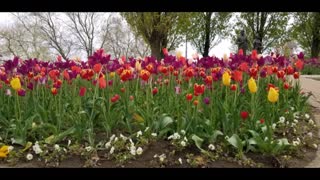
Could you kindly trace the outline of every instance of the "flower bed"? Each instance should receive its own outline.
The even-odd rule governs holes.
[[[197,58],[196,61],[188,60],[181,56],[174,56],[166,54],[164,60],[158,61],[152,57],[141,59],[128,58],[114,59],[99,49],[86,62],[70,60],[63,61],[59,58],[53,62],[46,62],[35,59],[23,60],[16,58],[7,61],[2,65],[0,73],[0,99],[3,104],[0,109],[0,130],[1,142],[0,157],[10,162],[33,160],[35,156],[46,162],[58,161],[71,154],[87,157],[87,164],[96,164],[101,157],[121,163],[137,159],[147,151],[150,144],[164,140],[172,146],[175,152],[182,152],[189,148],[196,147],[201,154],[211,161],[217,160],[225,154],[247,161],[246,153],[251,152],[275,156],[296,153],[303,147],[317,148],[317,142],[310,132],[315,130],[316,125],[308,113],[307,99],[309,95],[302,92],[298,79],[304,64],[303,56],[299,54],[296,58],[289,60],[282,56],[273,55],[264,57],[254,52],[246,57],[240,52],[220,60],[215,57]],[[158,163],[165,165],[168,154],[155,154]],[[190,165],[194,161],[189,160]]]

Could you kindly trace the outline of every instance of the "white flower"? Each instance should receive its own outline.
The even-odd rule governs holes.
[[[181,130],[180,133],[183,135],[185,135],[186,131],[185,133],[185,130]]]
[[[276,124],[274,122],[272,125],[272,126],[273,131],[276,127]]]
[[[32,129],[36,128],[37,126],[37,125],[34,121],[32,124]]]
[[[300,138],[298,136],[297,141],[301,142]]]
[[[115,134],[113,134],[110,138],[109,142],[110,141],[111,141],[115,138]]]
[[[318,145],[317,144],[313,144],[313,146],[316,150],[318,147]]]
[[[298,112],[294,112],[293,114],[294,118],[299,118],[299,114],[301,113]]]
[[[30,161],[31,160],[33,159],[33,155],[30,153],[29,152],[26,156],[26,159]]]
[[[292,120],[295,122],[293,123],[298,123],[298,120],[296,119]]]
[[[115,149],[113,146],[112,146],[109,152],[111,154],[113,154]]]
[[[267,131],[267,127],[266,126],[262,126],[264,127],[261,127],[262,132],[266,132]]]
[[[286,124],[289,125],[289,121],[287,121]]]
[[[67,149],[65,148],[63,148],[63,150],[66,154],[67,153]]]
[[[16,140],[13,138],[11,138],[11,143],[14,144],[16,143]]]
[[[142,131],[138,131],[137,133],[137,137],[141,136],[142,135]]]
[[[314,121],[311,119],[307,122],[312,125],[314,124]]]
[[[160,163],[161,162],[163,162],[165,160],[166,156],[167,155],[163,154],[159,156]]]
[[[291,127],[295,127],[297,125],[295,123],[291,123]]]
[[[158,154],[156,154],[152,157],[157,158],[158,156]]]
[[[180,164],[183,164],[182,159],[180,157],[178,160]]]
[[[147,128],[143,131],[145,132],[149,130],[149,127],[145,127]]]
[[[131,145],[135,145],[134,144],[131,138],[129,138],[129,140],[131,144]]]
[[[8,148],[8,152],[10,152],[15,148],[13,146],[9,146]]]
[[[70,146],[71,142],[71,140],[68,140],[68,145],[66,146]]]
[[[130,149],[130,153],[134,156],[136,155],[136,149]]]
[[[293,132],[296,133],[296,129],[294,127]]]
[[[60,151],[60,146],[57,144],[55,144],[54,147],[55,150]]]
[[[214,149],[215,151],[215,146],[213,144],[209,144],[208,148],[213,151]]]
[[[141,147],[137,147],[139,148],[136,150],[137,155],[141,155],[143,153],[143,149]]]
[[[86,148],[85,146],[86,151],[89,152],[93,149],[91,146],[87,146]]]
[[[310,115],[309,114],[305,114],[305,118],[308,119],[310,118]]]
[[[127,137],[121,134],[120,133],[120,138],[124,140],[125,142],[128,138]]]
[[[290,108],[293,112],[295,108],[292,106]]]
[[[294,141],[292,142],[293,146],[296,146],[300,144],[300,142],[298,141]]]
[[[180,145],[181,143],[181,146],[185,147],[186,146],[186,142],[185,141],[181,141]]]
[[[35,145],[33,145],[33,151],[37,154],[39,154],[43,152],[38,143],[38,140],[37,142],[36,140]]]
[[[157,137],[157,133],[151,133],[151,136],[156,137]]]
[[[179,133],[174,133],[173,136],[174,141],[175,140],[180,139],[180,137]]]
[[[184,139],[184,141],[188,142],[188,140],[185,136]]]
[[[105,148],[108,149],[109,149],[110,145],[111,147],[111,142],[107,142],[105,145]]]
[[[307,135],[310,137],[313,137],[313,133],[311,132],[310,131]]]
[[[265,137],[264,141],[267,141],[268,139],[268,137]]]
[[[285,117],[281,116],[279,119],[279,123],[284,123],[285,121]]]
[[[118,141],[118,137],[115,137],[114,140],[114,142],[117,142]]]
[[[168,138],[168,140],[173,139],[173,135],[170,135]]]

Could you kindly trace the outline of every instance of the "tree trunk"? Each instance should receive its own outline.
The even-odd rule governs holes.
[[[161,58],[161,52],[160,43],[160,39],[157,39],[151,42],[150,43],[151,52],[151,56],[153,56],[157,58],[159,61]]]
[[[205,39],[204,50],[203,57],[207,57],[209,55],[210,41],[210,32],[211,28],[210,30],[211,17],[212,13],[210,12],[207,13],[205,19],[206,17],[205,32]]]
[[[314,57],[318,57],[320,52],[320,26],[319,28],[320,24],[320,13],[316,13],[314,14],[313,29],[312,43],[311,48],[311,55],[312,59]]]

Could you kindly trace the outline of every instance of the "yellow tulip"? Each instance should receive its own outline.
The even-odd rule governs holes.
[[[10,147],[5,145],[1,147],[0,150],[0,158],[4,158],[8,156],[7,155],[9,152],[8,148]]]
[[[277,102],[279,97],[279,95],[278,91],[271,87],[269,90],[268,95],[268,100],[273,103]]]
[[[110,72],[110,74],[109,74],[112,79],[115,75],[115,72]]]
[[[229,73],[226,71],[223,73],[222,81],[223,79],[223,84],[226,86],[230,86],[231,81],[231,77]]]
[[[11,87],[15,90],[20,90],[21,89],[21,85],[20,80],[19,78],[12,78],[12,80],[10,82]]]
[[[141,63],[138,61],[136,61],[135,66],[136,71],[138,71],[138,73],[141,69]]]
[[[249,91],[252,93],[256,93],[257,91],[257,86],[255,80],[251,77],[248,81],[248,82]]]
[[[179,59],[182,55],[182,52],[181,51],[177,51],[176,53],[176,57]]]

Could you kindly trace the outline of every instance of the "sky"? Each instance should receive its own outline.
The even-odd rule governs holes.
[[[221,58],[223,55],[224,54],[229,54],[230,52],[231,45],[232,45],[230,40],[228,39],[223,39],[220,43],[210,50],[209,55],[210,56],[214,55]],[[5,26],[9,25],[14,22],[11,16],[10,13],[2,12],[0,12],[0,26]],[[192,47],[190,43],[188,43],[187,46],[187,58],[192,58],[192,55],[196,52],[195,48]],[[184,42],[181,46],[176,49],[176,51],[181,51],[184,56],[185,54],[186,45]]]

